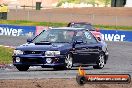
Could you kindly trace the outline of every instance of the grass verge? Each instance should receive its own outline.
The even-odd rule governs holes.
[[[27,21],[13,20],[2,20],[1,19],[0,24],[7,24],[16,25],[29,26],[55,26],[53,27],[65,26],[68,24],[66,23],[61,23],[47,22],[39,22]]]
[[[0,24],[4,24],[15,25],[30,26],[49,26],[58,27],[62,27],[67,26],[68,23],[62,23],[48,22],[40,22],[26,21],[22,20],[24,21],[20,20],[0,20]],[[106,29],[110,30],[111,29],[124,30],[128,30],[132,31],[132,26],[121,26],[107,25],[94,25],[95,28]]]
[[[13,50],[12,48],[8,48],[6,47],[0,46],[0,64],[8,64],[12,62],[12,58]]]

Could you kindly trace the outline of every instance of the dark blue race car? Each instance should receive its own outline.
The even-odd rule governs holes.
[[[102,69],[106,63],[108,58],[108,52],[107,45],[105,42],[101,42],[96,39],[94,35],[88,30],[84,30],[83,28],[71,28],[68,27],[64,28],[52,28],[48,30],[45,30],[33,39],[29,39],[28,38],[27,43],[17,47],[14,51],[13,58],[13,63],[19,71],[26,71],[28,70],[30,66],[40,66],[44,68],[48,67],[52,67],[56,70],[63,69],[70,69],[74,66],[93,66],[93,68],[98,69]]]

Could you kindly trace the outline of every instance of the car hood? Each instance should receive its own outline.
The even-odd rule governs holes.
[[[31,44],[25,43],[27,44],[24,44],[20,46],[19,46],[15,49],[26,51],[33,51],[37,50],[38,51],[44,51],[55,50],[59,50],[59,51],[63,50],[67,48],[67,49],[72,47],[72,44],[68,43],[53,43],[45,45],[36,45],[33,43],[29,43]]]

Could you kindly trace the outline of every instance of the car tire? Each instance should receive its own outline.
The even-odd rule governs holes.
[[[29,66],[16,66],[16,68],[20,71],[27,71],[29,68]]]
[[[73,62],[72,63],[73,59],[71,55],[72,54],[68,54],[65,59],[65,66],[63,66],[53,67],[54,70],[68,70],[72,68]]]
[[[65,68],[67,69],[71,69],[73,65],[73,59],[71,55],[72,54],[68,54],[65,59]]]
[[[86,82],[87,81],[85,77],[83,76],[77,75],[76,78],[77,83],[80,85],[84,85]]]
[[[97,62],[97,65],[93,66],[94,69],[102,69],[104,67],[105,61],[105,57],[103,53],[102,52],[99,56],[99,58]]]

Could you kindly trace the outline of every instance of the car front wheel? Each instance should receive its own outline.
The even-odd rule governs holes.
[[[16,66],[16,68],[20,71],[27,71],[29,68],[29,66]]]
[[[73,65],[73,59],[71,55],[72,54],[68,54],[65,59],[65,68],[67,69],[71,69]]]
[[[73,64],[73,59],[71,55],[72,54],[68,54],[65,59],[65,66],[53,67],[54,70],[60,70],[71,69]]]
[[[99,57],[98,62],[97,60],[97,65],[92,67],[95,69],[102,69],[104,67],[105,61],[104,56],[105,58],[104,54],[100,54]]]

